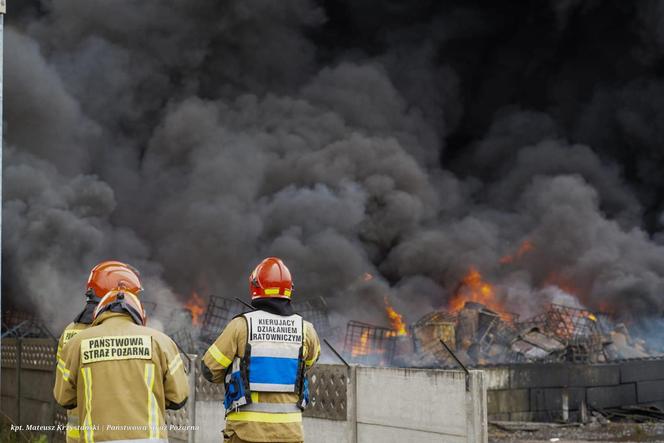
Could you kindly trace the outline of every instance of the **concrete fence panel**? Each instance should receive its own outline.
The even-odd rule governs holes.
[[[388,443],[410,441],[465,442],[487,442],[485,422],[486,412],[482,373],[473,373],[468,381],[462,371],[421,370],[412,369],[359,367],[357,371],[357,413],[358,441],[362,443],[379,441]]]
[[[468,375],[460,371],[426,370],[329,365],[317,365],[309,374],[311,405],[304,413],[305,441],[317,443],[442,442],[487,443],[487,397],[483,371],[473,371]],[[52,389],[54,379],[56,343],[52,340],[32,339],[5,339],[2,344],[1,409],[15,423],[37,425],[65,424],[66,412],[54,403]],[[224,427],[223,386],[207,382],[200,374],[198,357],[184,355],[190,385],[190,395],[187,406],[178,411],[167,411],[166,424],[183,428],[169,429],[169,441],[185,443],[219,443],[222,439],[221,433]],[[64,441],[64,431],[49,434],[49,441]]]
[[[609,408],[637,405],[642,406],[653,405],[664,408],[664,358],[652,358],[620,361],[600,364],[554,364],[532,363],[517,364],[482,368],[485,372],[488,390],[488,412],[490,420],[535,421],[579,421],[589,410],[596,409],[603,410]]]

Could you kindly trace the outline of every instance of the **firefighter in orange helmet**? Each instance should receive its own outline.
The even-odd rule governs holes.
[[[294,312],[291,303],[291,295],[293,287],[290,271],[278,257],[268,257],[261,262],[249,276],[249,286],[254,310],[235,317],[206,352],[201,363],[203,375],[211,382],[225,384],[225,398],[226,428],[224,432],[224,442],[236,443],[249,442],[303,442],[302,412],[308,401],[308,384],[305,372],[313,366],[320,354],[320,343],[313,325]]]
[[[58,362],[53,396],[62,407],[69,409],[76,408],[79,425],[80,441],[90,442],[131,441],[167,443],[168,439],[164,421],[165,409],[180,409],[185,403],[189,393],[188,383],[181,358],[175,343],[163,333],[145,326],[146,316],[138,296],[142,290],[138,273],[128,266],[123,269],[112,267],[91,274],[91,288],[105,290],[105,285],[115,281],[115,286],[102,297],[93,311],[91,327],[74,335],[62,349]]]
[[[93,320],[93,313],[99,302],[106,293],[119,286],[121,282],[130,287],[132,291],[139,293],[141,290],[138,272],[128,264],[113,260],[99,262],[91,271],[87,283],[85,292],[86,302],[84,309],[77,315],[71,323],[66,326],[58,342],[57,355],[58,365],[62,360],[62,348],[76,334],[89,327]],[[78,429],[78,413],[76,409],[68,410],[68,425],[66,435],[67,443],[78,443],[80,435]]]

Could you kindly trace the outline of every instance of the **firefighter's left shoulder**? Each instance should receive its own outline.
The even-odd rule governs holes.
[[[320,356],[321,349],[320,348],[320,343],[318,335],[312,323],[304,320],[303,352],[306,367],[310,367],[314,365]]]
[[[303,339],[305,342],[309,342],[315,345],[319,343],[319,338],[314,326],[311,322],[305,320],[303,321],[304,327],[304,335]]]
[[[151,335],[153,339],[153,343],[158,346],[159,350],[171,357],[179,353],[177,346],[173,340],[168,336],[164,333],[158,330],[148,327],[143,328]]]
[[[94,327],[88,327],[84,329],[80,329],[76,334],[70,336],[62,346],[62,353],[63,357],[74,350],[79,348],[82,339],[89,337],[94,336]],[[67,331],[65,329],[65,334]]]

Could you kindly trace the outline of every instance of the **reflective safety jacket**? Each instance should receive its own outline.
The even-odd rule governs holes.
[[[320,355],[320,345],[318,337],[311,323],[304,321],[299,315],[281,316],[258,310],[233,319],[203,357],[203,374],[212,382],[226,384],[226,435],[236,434],[242,440],[260,442],[298,442],[303,440],[301,408],[306,404],[306,384],[305,371],[313,365]]]
[[[64,367],[64,362],[61,357],[61,352],[64,345],[79,332],[89,327],[89,324],[72,322],[65,328],[59,340],[57,350],[57,361],[58,367]],[[79,430],[78,412],[77,408],[67,410],[67,422],[66,439],[67,443],[78,443],[80,435]]]
[[[300,315],[281,316],[257,310],[243,315],[247,323],[248,336],[244,356],[234,358],[231,369],[227,373],[225,379],[225,405],[227,413],[241,409],[243,411],[296,413],[306,406],[309,397],[304,375],[305,364],[302,355],[302,350],[304,323]],[[297,393],[299,397],[298,404],[286,403],[277,405],[252,401],[250,392],[274,392]]]
[[[166,443],[168,438],[164,420],[165,408],[176,409],[183,406],[189,394],[189,389],[181,358],[174,342],[164,334],[148,327],[136,325],[127,313],[105,312],[97,318],[91,327],[74,335],[62,349],[55,380],[54,395],[57,402],[65,408],[78,407],[81,442],[125,441],[132,440],[136,443],[152,442]]]

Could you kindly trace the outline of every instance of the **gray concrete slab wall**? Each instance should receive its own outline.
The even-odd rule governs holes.
[[[482,371],[472,371],[468,376],[461,371],[384,368],[331,365],[318,365],[312,372],[309,385],[313,387],[312,408],[306,411],[303,423],[306,441],[319,443],[438,442],[486,443],[488,439],[486,382]],[[13,419],[17,418],[20,403],[20,424],[65,424],[65,410],[56,409],[52,396],[52,389],[55,370],[55,345],[48,340],[26,339],[22,354],[7,341],[2,347],[3,373],[0,405],[4,413]],[[174,430],[169,436],[172,441],[195,443],[221,442],[224,425],[223,388],[205,381],[197,370],[199,364],[196,356],[189,356],[192,370],[189,374],[191,391],[188,405],[183,410],[167,414],[167,423],[177,426],[185,425],[197,427],[196,432]],[[51,435],[59,442],[65,437],[62,432]],[[492,383],[505,383],[505,372],[501,379]]]
[[[486,391],[481,371],[472,373],[466,390],[466,375],[460,371],[452,371],[359,367],[357,371],[357,410],[358,442],[365,443],[380,441],[392,442],[417,441],[458,441],[482,443],[488,440],[486,428]]]
[[[423,370],[363,367],[351,367],[347,393],[348,414],[346,420],[332,420],[310,417],[304,417],[305,441],[318,443],[435,442],[486,443],[488,439],[487,427],[486,389],[482,371],[472,371],[466,390],[466,375],[459,371]],[[223,404],[219,401],[198,401],[196,407],[196,422],[200,427],[196,434],[195,443],[219,442],[219,436],[224,426],[223,415]]]
[[[220,443],[222,440],[222,433],[225,426],[223,401],[198,401],[196,407],[196,422],[198,429],[195,434],[195,443]],[[347,442],[351,443],[355,432],[355,428],[352,421],[343,421],[322,419],[309,417],[304,417],[303,424],[306,441],[318,443],[334,443]]]
[[[194,441],[197,443],[219,443],[223,441],[222,432],[225,426],[223,401],[196,401],[196,415],[195,422],[198,427],[194,435]]]
[[[327,443],[351,442],[355,440],[355,423],[351,421],[336,421],[309,417],[305,417],[303,421],[305,440],[306,442]]]
[[[461,372],[429,371],[406,369],[372,368],[358,368],[357,391],[357,417],[358,425],[370,425],[386,428],[394,428],[402,431],[415,430],[447,436],[464,437],[467,431],[465,399],[465,375]],[[381,441],[377,439],[364,441]]]
[[[583,405],[596,408],[607,408],[631,405],[661,404],[664,400],[664,359],[625,361],[607,364],[518,364],[483,368],[487,385],[487,404],[489,420],[540,421],[577,420]]]

